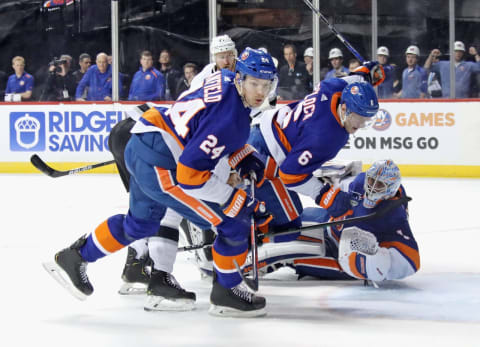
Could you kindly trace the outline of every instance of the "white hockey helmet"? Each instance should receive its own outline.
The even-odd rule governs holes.
[[[405,52],[405,54],[413,54],[419,56],[420,56],[420,52],[419,48],[415,45],[410,45],[412,46],[409,46]]]
[[[210,44],[210,52],[213,57],[216,53],[221,53],[230,51],[234,52],[235,56],[237,56],[237,51],[235,47],[235,43],[232,40],[228,35],[221,35],[213,38]]]
[[[379,47],[378,47],[377,51],[377,55],[383,55],[389,57],[389,51],[387,47],[385,46],[381,46]]]
[[[465,52],[465,46],[463,42],[461,41],[456,41],[454,44],[454,50],[457,51],[461,51]]]
[[[401,184],[401,177],[399,168],[392,160],[386,159],[388,160],[379,160],[373,163],[371,167],[366,171],[364,185],[365,195],[363,205],[366,208],[372,208],[376,206],[379,201],[388,199],[395,196]]]
[[[305,57],[306,56],[312,57],[313,59],[314,55],[313,47],[308,47],[304,52],[303,56]]]
[[[343,58],[343,54],[341,50],[338,48],[333,48],[329,51],[329,55],[328,59],[339,58]]]

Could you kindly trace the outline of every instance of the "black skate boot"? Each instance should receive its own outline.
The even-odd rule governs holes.
[[[195,293],[186,291],[180,285],[172,274],[158,270],[152,270],[151,276],[147,291],[147,299],[144,308],[147,311],[186,311],[194,309],[196,297]]]
[[[238,285],[232,288],[226,288],[220,285],[216,280],[216,273],[214,273],[214,279],[210,299],[211,305],[209,310],[209,314],[217,316],[230,317],[254,317],[266,315],[265,305],[266,307],[266,301],[264,297],[258,296],[251,292],[246,285],[242,282]]]
[[[147,290],[147,286],[149,282],[150,278],[149,272],[147,268],[150,264],[150,260],[148,254],[144,256],[137,259],[137,253],[135,249],[131,247],[128,247],[127,259],[124,267],[123,272],[121,277],[124,283],[119,290],[119,294],[126,295],[145,294]]]
[[[86,242],[86,235],[84,235],[69,247],[62,250],[55,255],[55,262],[43,263],[44,267],[51,276],[56,280],[74,296],[80,300],[84,300],[93,293],[93,287],[88,278],[86,271],[87,263],[82,257],[79,250]]]

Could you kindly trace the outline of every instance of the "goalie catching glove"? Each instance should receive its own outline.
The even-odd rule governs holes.
[[[325,184],[321,190],[315,201],[319,206],[327,210],[330,216],[335,218],[342,217],[351,209],[350,194],[342,191],[339,187],[331,186],[329,184]]]
[[[264,201],[262,202],[250,196],[243,189],[234,189],[233,193],[224,205],[223,212],[227,217],[238,219],[247,224],[250,224],[250,219],[253,215],[255,221],[256,227],[261,227],[265,226],[273,219],[272,215],[267,212]]]
[[[359,75],[364,77],[366,81],[367,81],[373,86],[377,86],[384,82],[385,78],[385,72],[382,65],[380,65],[378,61],[370,61],[362,63],[364,64],[356,69],[349,75]]]

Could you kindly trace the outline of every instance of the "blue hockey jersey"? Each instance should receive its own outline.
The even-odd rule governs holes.
[[[293,103],[283,107],[277,112],[265,115],[261,121],[260,128],[270,153],[279,167],[278,173],[283,182],[288,188],[315,199],[323,185],[311,174],[327,161],[333,159],[349,139],[349,134],[341,124],[337,109],[343,89],[348,85],[348,80],[335,78],[322,81],[319,88],[299,102]]]
[[[233,189],[223,181],[217,178],[213,171],[221,159],[229,156],[243,149],[249,136],[250,126],[250,108],[245,107],[239,94],[234,84],[234,73],[227,70],[222,70],[208,77],[203,85],[197,89],[184,92],[170,109],[162,108],[153,108],[144,113],[131,132],[136,133],[157,131],[161,133],[163,139],[176,162],[176,180],[180,186],[192,196],[199,199],[221,203],[227,200]]]

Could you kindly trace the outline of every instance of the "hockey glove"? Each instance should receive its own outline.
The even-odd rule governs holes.
[[[258,188],[263,183],[264,177],[265,166],[262,160],[259,155],[255,150],[253,146],[247,144],[240,150],[231,155],[229,159],[229,163],[232,168],[236,169],[239,174],[241,178],[250,178],[255,180]]]
[[[342,191],[338,188],[332,187],[326,183],[315,200],[316,203],[321,207],[327,210],[331,217],[337,218],[342,216],[346,214],[351,208],[350,198],[351,198],[350,194]]]
[[[267,225],[273,218],[267,211],[264,203],[250,196],[242,189],[234,189],[233,193],[224,205],[223,212],[227,217],[238,219],[247,224],[250,224],[250,219],[253,215],[257,228]]]
[[[382,65],[380,65],[378,61],[369,61],[363,63],[363,65],[355,69],[350,75],[359,75],[364,77],[366,81],[370,82],[374,86],[381,84],[385,79],[385,72]]]

